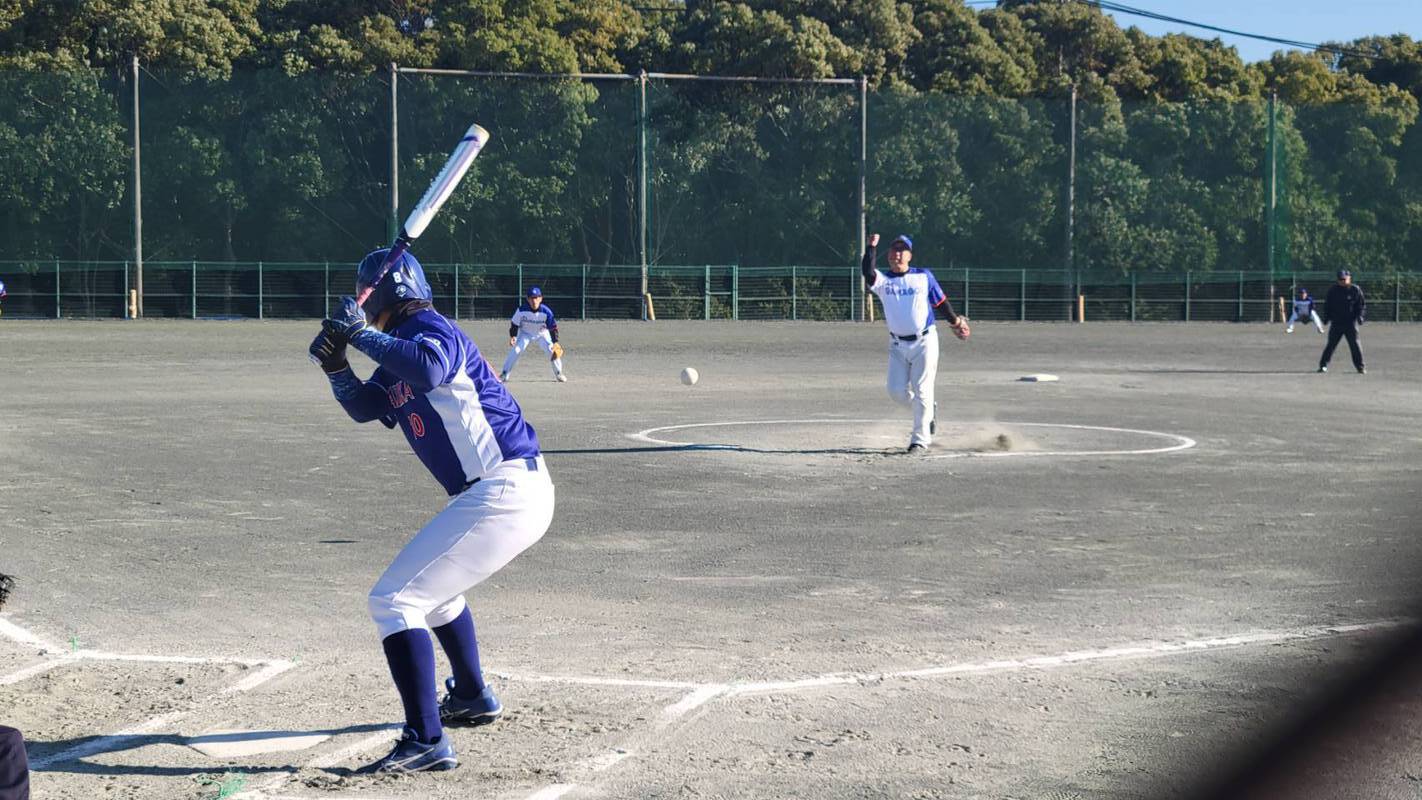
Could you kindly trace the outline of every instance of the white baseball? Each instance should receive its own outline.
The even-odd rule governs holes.
[[[690,386],[696,384],[699,379],[699,375],[696,369],[691,367],[685,367],[680,374],[680,379],[683,384]]]

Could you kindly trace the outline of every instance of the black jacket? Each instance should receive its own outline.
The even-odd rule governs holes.
[[[1334,284],[1327,293],[1322,318],[1323,323],[1348,328],[1355,328],[1365,322],[1365,300],[1363,291],[1355,284],[1346,285]]]

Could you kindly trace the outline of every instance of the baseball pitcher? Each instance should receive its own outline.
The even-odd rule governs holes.
[[[494,375],[472,340],[431,306],[432,291],[417,260],[406,252],[382,278],[380,271],[388,249],[367,254],[358,267],[356,298],[345,297],[339,311],[324,323],[308,352],[326,373],[337,401],[357,423],[379,420],[388,427],[399,426],[416,455],[449,495],[449,503],[404,546],[370,592],[368,602],[406,716],[402,737],[389,755],[363,768],[369,772],[406,772],[453,769],[459,764],[442,725],[491,723],[503,709],[482,673],[472,617],[462,593],[496,572],[544,535],[553,517],[555,493],[533,428],[524,420],[520,407]],[[432,631],[454,668],[443,699],[438,703]],[[379,365],[369,380],[357,378],[346,359],[347,344],[365,354]]]
[[[566,383],[567,378],[563,371],[562,357],[563,349],[559,341],[559,333],[553,310],[544,301],[540,287],[534,286],[528,290],[526,300],[519,307],[511,318],[509,333],[510,350],[503,364],[499,378],[505,383],[524,349],[532,342],[536,342],[549,354],[555,380]]]
[[[936,429],[936,405],[934,389],[939,351],[934,309],[941,308],[954,334],[962,341],[971,335],[967,318],[957,314],[930,270],[910,267],[913,244],[908,235],[899,235],[890,246],[888,260],[890,268],[887,272],[876,269],[878,233],[871,236],[861,265],[867,288],[879,297],[890,336],[887,387],[889,395],[896,403],[913,407],[914,423],[907,453],[924,454]]]

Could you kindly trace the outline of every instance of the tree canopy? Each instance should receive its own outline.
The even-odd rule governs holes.
[[[966,265],[1146,272],[1264,269],[1271,179],[1289,229],[1279,251],[1293,266],[1416,269],[1414,241],[1422,237],[1421,42],[1388,32],[1338,45],[1347,55],[1283,52],[1251,65],[1218,39],[1148,35],[1081,1],[1005,0],[986,10],[947,0],[0,0],[0,171],[0,205],[14,251],[33,258],[123,258],[132,244],[125,207],[131,169],[130,62],[141,60],[146,250],[154,258],[248,260],[350,259],[387,236],[390,126],[388,66],[557,74],[656,72],[799,79],[862,78],[868,83],[870,225],[920,233],[928,260]],[[648,91],[651,253],[654,263],[850,264],[857,244],[859,94],[856,86],[704,84],[655,81]],[[451,260],[636,263],[638,96],[633,82],[400,77],[401,193],[407,207],[472,115],[495,127],[494,157],[476,162],[477,183],[440,220],[425,256]],[[1065,245],[1072,91],[1078,98],[1073,246]],[[1275,161],[1269,160],[1270,96],[1277,96]]]

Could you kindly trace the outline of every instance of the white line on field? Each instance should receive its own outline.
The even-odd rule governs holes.
[[[0,616],[0,635],[19,643],[28,645],[47,650],[57,650],[57,648],[25,629]]]
[[[563,683],[583,685],[633,687],[638,688],[699,689],[706,685],[698,682],[609,678],[586,676],[524,675],[492,672],[495,676],[506,680],[524,682],[540,682]]]
[[[703,705],[718,696],[728,691],[731,687],[724,684],[713,684],[704,686],[687,695],[677,702],[665,708],[663,712],[664,717],[679,717]]]
[[[924,456],[918,460],[978,457],[1104,456],[1117,455],[1142,455],[1168,453],[1196,447],[1197,442],[1191,438],[1175,434],[1148,430],[1072,424],[999,421],[985,421],[980,424],[1023,427],[1059,428],[1129,434],[1169,440],[1172,444],[1162,447],[1115,450],[1053,451],[962,451]],[[651,428],[627,435],[631,439],[655,444],[712,450],[728,450],[755,449],[732,445],[673,441],[657,438],[652,434],[687,429],[761,425],[806,424],[858,424],[881,423],[882,419],[817,418],[813,419],[733,421],[681,424]],[[961,421],[954,424],[979,424],[968,421]]]
[[[834,673],[792,681],[739,683],[731,686],[726,692],[727,696],[791,691],[892,680],[971,674],[985,674],[1067,666],[1084,663],[1156,658],[1179,654],[1262,644],[1273,644],[1333,637],[1354,633],[1384,630],[1412,624],[1414,620],[1396,619],[1346,625],[1322,626],[1282,631],[1269,631],[1179,642],[1160,642],[1093,650],[1075,651],[1054,655],[1030,656],[1013,659],[963,663],[918,669],[878,673]]]
[[[11,685],[44,673],[67,662],[63,659],[48,659],[0,677],[0,686]]]
[[[527,800],[557,800],[577,787],[577,784],[555,784],[544,787],[528,797]]]
[[[75,760],[112,749],[114,745],[129,739],[137,738],[168,725],[192,713],[193,709],[186,709],[166,713],[114,733],[101,736],[45,757],[31,761],[29,765],[31,770],[42,770],[54,764]]]

